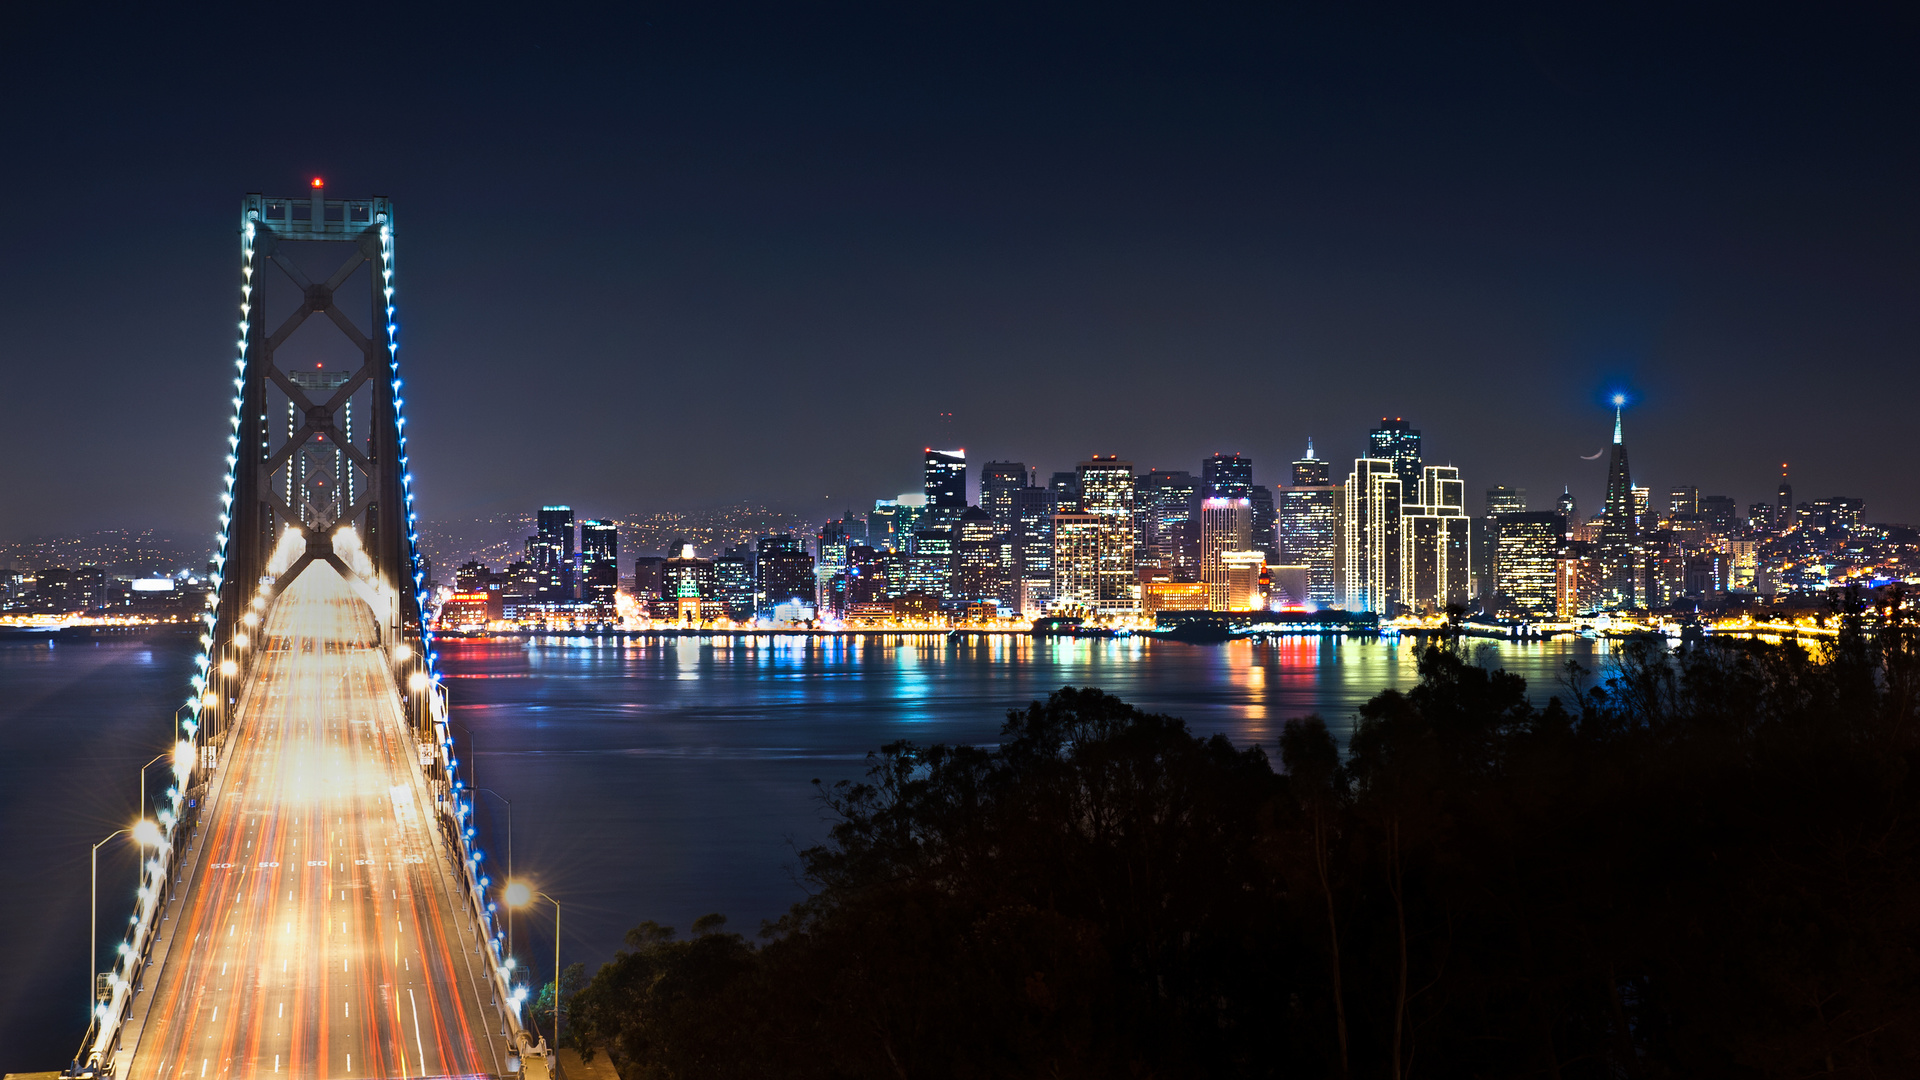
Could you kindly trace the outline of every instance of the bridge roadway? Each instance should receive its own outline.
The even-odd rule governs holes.
[[[391,665],[375,644],[372,615],[332,569],[316,564],[298,576],[270,611],[255,677],[246,690],[225,766],[216,774],[211,811],[195,844],[187,893],[175,908],[167,962],[150,985],[151,1001],[136,1004],[124,1043],[133,1053],[124,1075],[140,1078],[499,1076],[508,1071],[501,1022],[433,815],[416,748],[404,725]]]

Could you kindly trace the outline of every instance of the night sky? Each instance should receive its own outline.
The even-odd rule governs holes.
[[[1592,513],[1604,483],[1608,393],[1624,389],[1636,481],[1769,498],[1784,460],[1799,497],[1864,496],[1870,521],[1920,522],[1915,462],[1916,285],[1920,285],[1920,41],[1913,5],[1521,6],[1464,13],[1358,5],[1017,7],[789,4],[763,10],[698,4],[585,11],[559,4],[392,15],[381,5],[250,5],[228,11],[13,6],[0,44],[6,221],[0,539],[106,527],[214,531],[238,293],[237,201],[245,191],[295,195],[317,174],[335,197],[385,193],[397,201],[402,359],[422,515],[464,518],[567,501],[584,515],[752,502],[821,514],[919,488],[919,450],[929,444],[1061,470],[1094,452],[1190,471],[1213,450],[1250,453],[1259,483],[1278,484],[1311,435],[1322,457],[1352,459],[1381,415],[1406,416],[1426,433],[1428,460],[1461,465],[1475,510],[1487,485],[1524,485],[1541,507],[1567,483]]]

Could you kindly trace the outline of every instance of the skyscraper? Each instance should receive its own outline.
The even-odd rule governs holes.
[[[544,603],[556,603],[570,601],[575,597],[574,548],[575,541],[573,512],[569,506],[545,506],[537,514],[537,533],[526,540],[525,551],[529,570],[539,578],[535,599]]]
[[[1252,550],[1260,550],[1268,561],[1278,562],[1277,525],[1277,509],[1272,491],[1263,485],[1250,485],[1248,497],[1251,505]]]
[[[1305,457],[1292,463],[1293,484],[1281,490],[1278,510],[1279,564],[1307,566],[1306,599],[1315,606],[1329,606],[1338,602],[1339,586],[1335,573],[1336,560],[1335,546],[1338,533],[1337,488],[1331,481],[1329,463],[1315,457],[1310,440]]]
[[[1563,494],[1556,501],[1555,509],[1565,520],[1569,529],[1577,522],[1577,500],[1570,494],[1570,487],[1563,488]]]
[[[1560,564],[1557,557],[1563,542],[1565,522],[1557,513],[1522,512],[1503,514],[1498,517],[1496,589],[1506,613],[1542,618],[1553,616],[1558,609]]]
[[[1202,462],[1201,483],[1203,499],[1225,498],[1230,499],[1250,498],[1252,485],[1252,459],[1237,454],[1229,455],[1216,453]]]
[[[1608,606],[1632,606],[1638,603],[1641,591],[1636,570],[1636,543],[1638,536],[1634,490],[1623,435],[1622,413],[1626,396],[1618,395],[1614,398],[1616,420],[1609,459],[1606,501],[1597,549],[1601,602]]]
[[[1251,500],[1243,496],[1236,498],[1207,498],[1202,501],[1200,509],[1200,578],[1208,587],[1208,608],[1218,611],[1230,610],[1232,598],[1228,554],[1248,552],[1251,541]]]
[[[980,479],[980,506],[1004,529],[1012,529],[1014,493],[1028,485],[1027,468],[1022,462],[986,462],[982,469]]]
[[[1191,543],[1192,534],[1189,528],[1197,501],[1197,487],[1192,474],[1182,471],[1152,471],[1137,478],[1135,501],[1136,536],[1139,548],[1135,554],[1140,565],[1154,567],[1178,577],[1193,570],[1197,555],[1185,550]]]
[[[587,519],[581,523],[581,542],[584,576],[581,600],[611,611],[618,591],[617,527],[613,521],[601,519]]]
[[[1400,480],[1402,493],[1409,496],[1417,489],[1422,461],[1421,433],[1402,418],[1383,418],[1379,425],[1368,434],[1369,458],[1391,460],[1396,475]]]
[[[1081,508],[1081,494],[1079,474],[1075,472],[1052,472],[1047,488],[1054,497],[1058,513],[1079,513]]]
[[[1044,488],[1026,487],[1013,493],[1013,534],[1016,581],[1052,579],[1054,501],[1052,494]]]
[[[1423,614],[1441,614],[1451,605],[1464,606],[1470,598],[1472,585],[1471,522],[1464,509],[1464,485],[1455,466],[1423,466],[1417,501],[1402,506],[1402,601]]]
[[[1008,570],[1009,560],[1003,557],[1003,550],[1009,543],[1007,531],[982,507],[970,507],[964,511],[954,527],[947,592],[956,608],[975,603],[993,603],[1009,611],[1013,605]]]
[[[798,600],[810,606],[815,602],[816,586],[814,560],[803,550],[799,541],[790,534],[762,537],[756,544],[754,595],[757,614],[769,618],[776,606]]]
[[[1311,438],[1309,438],[1304,458],[1292,462],[1292,482],[1294,486],[1332,485],[1330,462],[1316,458]]]
[[[1110,514],[1086,513],[1063,513],[1054,515],[1054,603],[1061,608],[1094,615],[1124,615],[1138,613],[1140,589],[1132,557],[1132,531],[1130,519]]]
[[[1077,469],[1080,493],[1080,505],[1083,512],[1119,518],[1131,525],[1134,500],[1134,481],[1131,462],[1118,460],[1116,456],[1094,455],[1090,460],[1080,463]]]
[[[1401,568],[1402,484],[1392,459],[1382,458],[1356,458],[1353,469],[1343,486],[1341,496],[1340,537],[1336,548],[1342,585],[1341,603],[1349,610],[1390,614],[1401,601]]]
[[[965,449],[937,450],[926,448],[924,463],[924,491],[926,500],[923,528],[947,528],[957,521],[962,511],[967,507]]]

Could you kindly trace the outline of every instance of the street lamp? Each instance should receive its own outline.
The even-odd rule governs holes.
[[[90,908],[88,981],[90,985],[89,1015],[98,1001],[96,964],[97,960],[98,854],[101,847],[120,836],[131,833],[134,840],[143,847],[157,847],[165,840],[158,826],[152,821],[143,817],[133,825],[116,830],[91,847],[91,904]]]
[[[559,902],[543,892],[539,892],[524,882],[510,880],[504,891],[504,898],[510,908],[531,906],[535,896],[543,898],[554,905],[556,916],[554,950],[554,967],[555,973],[554,996],[554,1053],[558,1053],[560,1042],[561,1018],[561,987],[560,944],[561,914]]]
[[[146,785],[146,771],[154,764],[175,754],[175,751],[170,750],[157,755],[140,768],[140,794],[139,813],[143,818],[148,808],[145,795]]]

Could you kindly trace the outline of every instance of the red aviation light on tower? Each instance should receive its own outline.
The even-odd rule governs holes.
[[[324,182],[322,178],[316,176],[311,181],[311,186],[316,189],[324,188]]]

